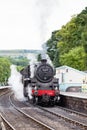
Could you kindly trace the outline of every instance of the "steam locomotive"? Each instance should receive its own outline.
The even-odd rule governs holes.
[[[24,96],[28,98],[29,98],[28,93],[28,87],[32,88],[31,89],[32,100],[34,104],[43,103],[50,104],[48,103],[53,104],[54,104],[59,101],[59,94],[60,94],[59,90],[59,86],[58,79],[54,77],[54,76],[56,72],[54,68],[49,64],[48,64],[46,59],[42,59],[40,62],[34,65],[34,70],[32,78],[31,76],[30,65],[29,65],[25,68],[20,71],[20,72],[22,75],[22,79]]]

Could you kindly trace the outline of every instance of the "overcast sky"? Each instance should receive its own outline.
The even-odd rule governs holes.
[[[0,50],[5,49],[3,50],[10,49],[42,49],[41,45],[47,41],[51,36],[52,31],[59,29],[61,29],[61,26],[66,24],[69,20],[70,22],[71,16],[72,16],[81,12],[87,5],[87,0],[0,0]]]

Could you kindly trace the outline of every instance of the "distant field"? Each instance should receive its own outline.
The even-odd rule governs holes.
[[[27,49],[21,50],[22,49],[18,50],[0,50],[0,56],[14,56],[12,57],[19,56],[24,56],[22,55],[26,56],[27,54],[31,54],[35,55],[41,53],[43,51],[39,50],[25,50]]]

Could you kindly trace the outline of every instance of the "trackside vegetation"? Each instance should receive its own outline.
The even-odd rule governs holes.
[[[7,83],[7,81],[10,75],[10,65],[11,65],[10,61],[6,58],[4,58],[0,57],[0,85],[6,85]]]
[[[0,86],[7,85],[8,79],[10,77],[11,71],[10,67],[12,63],[13,64],[16,65],[18,70],[20,71],[23,67],[28,65],[29,64],[29,60],[25,57],[22,57],[21,56],[17,57],[13,58],[15,57],[0,57]]]

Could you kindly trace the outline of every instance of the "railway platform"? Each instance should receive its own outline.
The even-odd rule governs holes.
[[[71,97],[79,98],[82,99],[80,98],[84,99],[83,98],[86,99],[87,99],[87,92],[60,92],[61,95],[63,95]]]
[[[0,89],[11,88],[11,86],[0,86]]]
[[[87,115],[87,92],[60,92],[60,105],[67,108],[81,112],[86,113]]]

